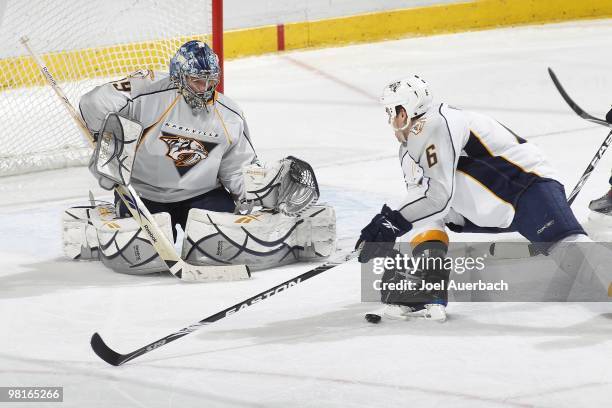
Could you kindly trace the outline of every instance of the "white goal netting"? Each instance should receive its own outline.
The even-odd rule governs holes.
[[[19,41],[22,36],[28,37],[30,45],[43,60],[72,103],[77,109],[80,96],[96,85],[123,77],[139,68],[167,72],[169,59],[181,44],[191,39],[212,41],[212,11],[211,0],[175,0],[171,1],[143,0],[107,0],[103,1],[79,0],[0,0],[0,176],[20,174],[34,171],[86,164],[91,153],[87,143]]]

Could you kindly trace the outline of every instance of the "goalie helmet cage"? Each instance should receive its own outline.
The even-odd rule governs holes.
[[[223,69],[223,27],[222,0],[175,0],[171,1],[143,0],[132,2],[117,0],[94,2],[87,0],[6,0],[0,3],[0,123],[0,177],[44,170],[87,164],[92,151],[52,90],[45,82],[39,70],[18,40],[24,36],[28,38],[31,45],[42,58],[64,90],[71,103],[77,106],[81,95],[96,86],[111,81],[121,79],[140,68],[167,74],[169,59],[185,41],[197,39],[208,42],[219,56]],[[224,90],[222,81],[218,90]]]

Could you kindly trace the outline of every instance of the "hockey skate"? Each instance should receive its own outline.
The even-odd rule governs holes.
[[[591,238],[596,241],[607,242],[612,241],[612,187],[605,195],[590,202],[589,207],[590,211],[588,217],[588,221],[585,225],[585,228]]]
[[[445,321],[447,317],[446,313],[445,306],[441,304],[427,304],[418,307],[393,304],[387,304],[382,313],[385,318],[392,320],[410,320],[419,318],[433,321],[437,321],[441,323]]]
[[[589,209],[595,212],[600,213],[606,215],[612,215],[612,187],[605,195],[597,199],[591,201],[589,205]]]

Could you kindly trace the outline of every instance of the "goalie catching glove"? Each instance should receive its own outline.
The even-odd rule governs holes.
[[[243,202],[256,206],[260,206],[290,216],[297,216],[302,213],[316,203],[320,195],[317,181],[313,169],[308,163],[293,156],[289,156],[279,161],[265,166],[257,164],[246,166],[243,171],[245,187],[245,196]]]

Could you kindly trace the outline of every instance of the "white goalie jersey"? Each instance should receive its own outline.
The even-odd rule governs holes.
[[[217,92],[212,103],[205,109],[196,112],[186,103],[168,77],[156,79],[151,71],[141,71],[122,80],[96,87],[82,97],[79,106],[83,118],[91,131],[98,133],[108,112],[116,112],[142,123],[144,131],[138,146],[130,182],[142,197],[157,202],[173,202],[182,201],[205,193],[223,185],[236,200],[244,195],[242,168],[256,161],[256,155],[251,141],[247,124],[242,111],[231,99]]]

